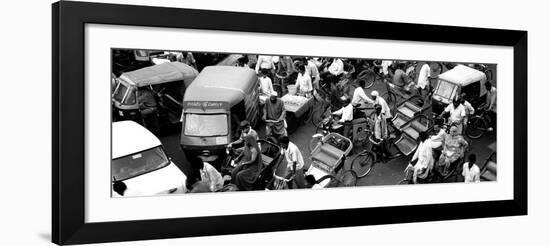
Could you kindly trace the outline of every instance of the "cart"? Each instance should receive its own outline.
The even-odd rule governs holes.
[[[336,173],[343,167],[347,155],[349,154],[353,147],[351,140],[337,133],[329,133],[323,138],[321,143],[316,146],[311,153],[311,160],[312,162],[305,175],[313,175],[319,182],[319,187],[326,187],[330,184],[330,179],[320,180],[327,175],[336,176]]]
[[[303,118],[309,116],[308,112],[312,107],[313,97],[309,98],[304,97],[290,94],[287,94],[280,98],[284,102],[284,106],[286,111],[287,131],[290,133],[294,132],[298,126],[300,122],[304,122]]]

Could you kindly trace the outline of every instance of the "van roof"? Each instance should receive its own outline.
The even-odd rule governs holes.
[[[144,127],[133,121],[126,121],[112,122],[112,159],[114,159],[132,154],[138,152],[162,145],[160,141],[157,137]]]
[[[179,62],[171,62],[151,66],[128,72],[124,73],[118,78],[138,87],[152,85],[181,80],[183,80],[187,88],[195,78],[198,74],[198,71],[194,68],[186,64]]]
[[[474,82],[480,81],[483,85],[486,80],[486,75],[482,72],[473,68],[459,64],[452,69],[446,72],[439,75],[439,79],[440,79],[456,84],[460,86],[465,86],[470,84]]]
[[[255,85],[257,78],[255,71],[249,68],[232,66],[209,66],[204,68],[191,85],[187,89],[184,96],[184,101],[217,101],[228,102],[232,106],[238,103],[248,92],[249,88]]]

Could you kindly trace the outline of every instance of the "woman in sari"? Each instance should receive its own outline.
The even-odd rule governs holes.
[[[256,138],[251,135],[246,135],[244,138],[245,144],[244,152],[243,150],[241,161],[233,170],[231,175],[233,183],[237,186],[239,190],[252,190],[255,181],[258,175],[261,170],[262,163],[261,159],[261,155]]]
[[[464,156],[464,153],[468,145],[468,143],[461,135],[459,130],[456,126],[452,126],[448,134],[444,137],[444,141],[443,150],[438,161],[437,166],[438,173],[444,176],[450,172],[450,168],[451,164],[455,162]]]

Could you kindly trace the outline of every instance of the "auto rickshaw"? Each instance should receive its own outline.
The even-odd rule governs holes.
[[[439,115],[445,108],[448,105],[456,98],[464,92],[466,95],[465,100],[469,102],[476,109],[484,100],[483,95],[485,95],[486,91],[485,87],[483,86],[487,79],[485,73],[470,67],[462,65],[457,65],[452,69],[438,76],[438,81],[432,97],[432,112]]]
[[[257,124],[260,117],[258,79],[254,70],[245,67],[225,66],[210,66],[204,68],[186,92],[183,101],[183,111],[181,115],[182,128],[180,142],[180,146],[187,156],[198,156],[216,166],[220,166],[218,160],[222,160],[225,155],[226,145],[238,138],[238,127],[241,121],[248,120],[254,128]]]
[[[186,89],[193,81],[198,74],[197,70],[183,63],[175,62],[171,62],[152,66],[124,73],[115,80],[114,92],[112,93],[113,115],[113,121],[129,120],[133,120],[143,125],[151,131],[156,132],[161,125],[170,123],[172,124],[179,123],[179,118],[182,108],[181,102]],[[151,113],[152,120],[148,123],[144,118],[145,109]]]

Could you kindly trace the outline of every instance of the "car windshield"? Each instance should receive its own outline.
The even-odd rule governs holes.
[[[132,105],[136,104],[136,91],[134,87],[133,87],[128,88],[125,84],[119,82],[113,94],[113,96],[114,100],[121,103],[121,104],[128,105]]]
[[[185,135],[194,136],[222,136],[228,134],[228,130],[227,115],[225,114],[185,114]]]
[[[148,172],[153,171],[166,166],[170,163],[167,157],[162,148],[159,146],[154,148],[123,157],[119,158],[113,160],[111,166],[111,174],[114,179],[118,181],[125,180]]]
[[[117,86],[113,94],[113,98],[118,102],[121,102],[127,90],[127,87],[122,83],[118,82],[117,85]]]
[[[435,91],[435,95],[448,99],[450,99],[456,87],[456,85],[446,81],[440,80],[439,85],[436,92]]]

